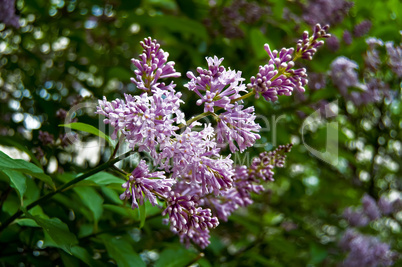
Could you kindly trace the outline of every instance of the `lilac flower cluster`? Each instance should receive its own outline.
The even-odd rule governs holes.
[[[175,183],[173,179],[169,179],[164,176],[164,172],[156,172],[150,173],[145,161],[141,160],[138,165],[133,171],[131,175],[129,176],[129,180],[121,186],[125,189],[124,193],[120,195],[120,199],[124,200],[132,198],[132,208],[139,208],[138,203],[143,206],[144,202],[144,196],[148,199],[153,206],[155,206],[158,204],[157,199],[155,195],[160,196],[167,198],[169,192],[170,194],[171,186]]]
[[[132,82],[136,84],[137,88],[141,89],[145,91],[150,91],[154,92],[157,88],[165,90],[173,90],[175,84],[166,85],[162,82],[158,82],[159,79],[169,78],[170,77],[175,78],[180,77],[181,74],[175,71],[174,67],[175,63],[171,61],[167,63],[167,59],[170,53],[165,52],[160,48],[160,44],[155,42],[149,37],[140,43],[143,48],[144,48],[144,52],[139,56],[140,60],[138,59],[132,59],[132,62],[138,70],[134,71],[136,77],[131,79]]]
[[[343,250],[349,252],[346,258],[343,262],[342,266],[353,267],[368,266],[366,267],[385,266],[392,266],[398,255],[396,252],[391,251],[389,244],[382,242],[376,238],[371,236],[363,235],[353,230],[350,229],[345,232],[339,244]]]
[[[15,4],[15,0],[0,0],[0,22],[2,22],[9,26],[14,26],[12,27],[18,28],[20,27],[19,22],[19,17],[14,13],[16,13]]]
[[[109,101],[104,97],[99,103],[96,113],[105,116],[104,123],[109,124],[114,128],[111,138],[127,143],[131,150],[148,152],[153,159],[152,166],[159,170],[151,172],[145,161],[141,160],[122,186],[125,191],[119,196],[123,200],[131,200],[131,208],[138,208],[147,198],[153,206],[158,205],[158,199],[165,202],[166,207],[162,214],[169,217],[163,221],[170,224],[171,230],[179,236],[182,242],[187,244],[194,243],[204,248],[209,244],[209,232],[219,224],[218,218],[226,220],[229,215],[239,207],[252,203],[250,193],[263,191],[262,181],[273,181],[273,167],[284,167],[285,153],[290,151],[291,145],[283,146],[272,152],[265,152],[253,160],[252,167],[235,166],[230,153],[224,157],[222,151],[227,144],[231,152],[242,151],[254,144],[261,137],[258,133],[260,126],[255,120],[254,107],[244,107],[242,99],[253,94],[254,90],[248,93],[240,71],[226,69],[222,64],[223,59],[216,57],[207,58],[208,69],[197,68],[197,75],[191,72],[186,73],[190,81],[184,86],[201,98],[196,103],[204,106],[204,113],[185,122],[184,114],[180,111],[182,93],[175,91],[176,84],[172,82],[166,85],[164,79],[181,76],[174,69],[174,62],[168,62],[168,54],[162,50],[156,40],[147,37],[141,44],[144,50],[139,59],[131,60],[137,68],[132,82],[144,93],[134,96],[126,94],[124,98]],[[307,84],[305,69],[291,70],[294,65],[291,55],[294,49],[285,49],[279,53],[270,51],[267,44],[271,65],[279,69],[280,73],[273,82],[279,93]],[[326,37],[326,27],[322,28],[317,26],[313,36],[298,44],[297,58],[310,58],[322,43],[316,39]],[[201,124],[197,119],[211,115],[216,121],[216,129],[210,124]]]
[[[219,59],[215,56],[214,58],[206,58],[208,65],[208,69],[197,68],[198,76],[195,76],[192,72],[188,72],[187,77],[191,80],[185,86],[191,91],[195,92],[200,98],[197,102],[197,106],[204,103],[204,111],[213,113],[216,108],[222,108],[227,111],[215,116],[218,123],[217,130],[217,140],[218,144],[223,144],[228,143],[232,153],[238,150],[242,152],[247,148],[253,145],[260,136],[256,133],[261,129],[259,125],[255,123],[254,107],[249,107],[243,110],[243,106],[234,101],[241,97],[240,92],[246,92],[246,86],[242,83],[244,80],[241,76],[241,71],[227,70],[221,64],[224,59]],[[206,95],[201,94],[204,90]],[[236,141],[238,148],[234,143]]]
[[[388,63],[390,66],[392,70],[397,76],[398,78],[402,78],[402,43],[398,45],[394,45],[394,43],[392,42],[386,42],[385,45],[389,59]]]
[[[243,0],[235,0],[228,6],[221,8],[218,6],[210,8],[210,16],[204,20],[204,23],[213,35],[218,35],[222,32],[225,37],[232,39],[244,37],[244,33],[240,26],[243,23],[249,24],[253,24],[259,21],[264,15],[269,13],[270,9],[266,6],[260,4],[256,2]],[[212,19],[210,18],[216,18],[216,22]]]
[[[283,48],[279,53],[276,49],[272,51],[267,43],[264,47],[270,58],[268,64],[259,67],[259,71],[256,77],[252,77],[247,87],[256,91],[256,98],[260,94],[268,101],[275,101],[278,99],[278,95],[291,95],[294,89],[297,89],[303,93],[305,90],[304,86],[308,83],[306,70],[305,68],[293,69],[295,65],[294,61],[299,58],[311,60],[318,48],[325,43],[322,41],[318,41],[319,38],[327,38],[331,36],[327,32],[329,27],[328,25],[321,27],[318,23],[314,28],[313,36],[309,37],[308,31],[304,31],[302,39],[298,40],[296,48],[296,54],[293,56],[295,49],[291,48],[287,49]]]
[[[353,33],[355,37],[361,37],[368,33],[371,28],[372,24],[369,20],[365,20],[355,26],[353,30]]]
[[[400,207],[398,207],[399,200],[389,201],[386,197],[381,197],[377,202],[369,195],[365,194],[362,199],[362,207],[355,209],[349,207],[344,210],[343,217],[348,221],[349,225],[355,227],[359,227],[366,226],[369,222],[377,220],[384,216],[388,215],[392,213],[396,213],[400,211]]]
[[[396,252],[391,251],[389,244],[380,242],[377,238],[370,236],[362,235],[352,228],[355,227],[362,227],[367,226],[369,222],[379,220],[383,217],[395,213],[395,214],[401,210],[399,206],[400,200],[389,201],[386,197],[383,196],[377,201],[366,193],[361,200],[362,206],[354,209],[349,207],[344,210],[343,216],[348,222],[351,227],[344,234],[339,244],[344,251],[349,253],[343,263],[343,266],[391,266],[398,256]]]
[[[381,70],[382,65],[388,64],[393,73],[398,77],[402,77],[402,45],[396,46],[391,42],[386,42],[385,47],[388,57],[385,63],[378,49],[384,46],[383,40],[371,37],[366,40],[368,47],[365,57],[365,67],[362,72],[364,76],[365,83],[360,82],[357,63],[343,56],[336,58],[331,64],[331,71],[330,75],[334,84],[338,89],[342,96],[351,101],[356,105],[363,105],[382,101],[384,97],[390,97],[390,92],[389,85],[376,77],[382,76],[385,74],[377,75]]]
[[[214,107],[220,107],[228,110],[235,106],[230,102],[240,97],[240,92],[245,92],[247,87],[242,83],[245,79],[241,77],[241,72],[239,71],[226,70],[224,66],[220,66],[224,58],[218,59],[215,55],[214,59],[210,57],[206,58],[208,65],[208,69],[196,68],[199,75],[196,77],[191,71],[187,72],[187,76],[190,80],[185,86],[191,91],[195,92],[200,98],[197,102],[197,106],[204,103],[204,112],[214,112]],[[200,94],[205,90],[205,95]]]
[[[193,186],[190,188],[184,183],[179,183],[175,189],[176,192],[185,193],[192,196],[196,196],[199,200],[199,203],[212,209],[219,219],[226,221],[230,215],[232,213],[239,208],[252,204],[251,193],[259,193],[265,190],[262,184],[263,181],[273,181],[274,167],[283,168],[286,156],[286,153],[290,152],[293,145],[289,144],[287,145],[281,145],[273,151],[269,152],[262,152],[259,156],[254,158],[250,167],[244,165],[235,167],[235,171],[233,177],[233,186],[229,189],[221,192],[220,195],[215,195],[211,194],[203,195],[199,186]]]
[[[347,15],[349,11],[353,6],[355,2],[351,2],[342,0],[311,0],[304,6],[304,10],[302,18],[310,25],[314,25],[317,23],[327,24],[334,25],[341,23],[346,15]]]

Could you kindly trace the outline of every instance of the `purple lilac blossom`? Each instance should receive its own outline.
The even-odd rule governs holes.
[[[310,25],[314,25],[317,23],[334,25],[342,22],[344,18],[348,13],[351,7],[353,7],[354,3],[342,0],[311,0],[304,6],[304,10],[302,18]]]
[[[150,173],[145,161],[141,160],[136,168],[134,169],[127,182],[123,183],[122,187],[126,189],[120,196],[120,200],[132,199],[132,203],[131,207],[134,209],[144,204],[144,196],[148,199],[153,206],[158,205],[157,196],[164,198],[167,198],[172,186],[176,182],[172,179],[165,178],[164,172],[156,172]]]
[[[169,197],[167,199],[167,208],[162,213],[163,216],[168,215],[172,231],[180,236],[182,242],[188,244],[190,239],[202,248],[205,248],[209,243],[209,230],[215,228],[219,223],[217,217],[212,216],[211,210],[198,207],[196,202],[189,195],[183,196],[177,193],[171,192]]]
[[[231,39],[244,37],[244,32],[239,26],[244,23],[249,24],[253,24],[259,21],[264,15],[269,13],[270,11],[269,7],[262,5],[258,3],[244,0],[234,0],[231,5],[220,8],[220,5],[211,8],[209,18],[205,19],[204,22],[205,24],[212,33],[212,34],[216,36],[222,33],[226,37]],[[216,25],[213,24],[214,20],[210,18],[216,18]]]
[[[44,132],[40,130],[39,133],[38,139],[41,141],[44,146],[51,144],[54,144],[54,135],[53,135],[48,132]]]
[[[375,200],[370,196],[366,194],[365,194],[362,199],[362,204],[364,212],[371,221],[375,220],[381,217],[381,213],[377,205]]]
[[[365,63],[368,68],[372,71],[374,72],[378,70],[381,64],[381,60],[380,57],[379,52],[376,48],[379,46],[383,46],[383,44],[382,40],[372,37],[366,39],[366,42],[368,46],[368,49],[365,56]]]
[[[398,45],[400,46],[394,45],[394,43],[392,42],[386,42],[385,45],[388,57],[389,57],[388,63],[390,66],[393,72],[400,78],[402,77],[402,44]]]
[[[218,116],[218,124],[216,130],[216,139],[219,144],[223,144],[228,143],[231,151],[233,153],[239,150],[242,152],[247,148],[252,146],[255,143],[256,139],[260,139],[260,135],[254,132],[258,132],[261,127],[255,122],[254,107],[249,107],[245,109],[240,105],[236,102],[233,108],[223,113]],[[236,140],[237,146],[234,143]]]
[[[251,164],[249,174],[253,179],[261,179],[267,181],[274,181],[273,176],[274,175],[273,168],[276,167],[283,168],[286,157],[285,153],[289,153],[293,145],[289,144],[287,145],[281,145],[273,151],[267,152],[262,152],[259,156],[254,158]]]
[[[294,59],[301,58],[311,60],[318,48],[324,44],[323,40],[318,42],[318,38],[327,38],[331,36],[327,32],[329,25],[322,27],[318,24],[314,27],[313,35],[310,38],[307,30],[303,34],[303,39],[298,40],[296,48],[296,55],[293,56],[295,49],[291,48],[287,49],[283,47],[280,52],[276,50],[271,51],[269,45],[265,44],[264,48],[269,55],[270,59],[267,65],[261,66],[260,65],[258,75],[251,77],[250,82],[247,87],[256,91],[256,97],[258,98],[260,94],[268,101],[275,101],[278,99],[278,95],[291,95],[295,88],[304,93],[305,89],[304,86],[308,84],[306,68],[292,69],[295,66]]]
[[[390,246],[386,243],[380,242],[377,238],[370,236],[363,235],[353,230],[348,229],[344,234],[339,244],[342,249],[348,253],[347,257],[343,262],[342,266],[353,267],[359,267],[363,266],[367,267],[386,266],[392,266],[394,262],[398,255],[397,253],[390,250]]]
[[[227,110],[233,108],[232,100],[240,97],[240,92],[246,91],[245,85],[243,84],[244,78],[241,77],[241,72],[228,69],[227,71],[221,64],[224,58],[219,59],[216,55],[214,58],[208,56],[206,59],[208,63],[208,69],[197,68],[198,76],[196,77],[191,71],[187,72],[187,76],[190,80],[185,86],[191,91],[195,92],[200,98],[197,102],[197,106],[204,103],[204,112],[214,112],[214,107],[220,107]],[[205,96],[200,92],[205,91]]]
[[[296,49],[296,53],[300,55],[303,59],[312,60],[312,58],[316,52],[318,48],[324,44],[324,41],[318,41],[319,38],[329,38],[332,36],[326,32],[329,30],[329,25],[322,26],[319,24],[314,25],[313,34],[310,38],[308,31],[304,31],[302,38],[297,41]]]
[[[135,78],[131,78],[131,81],[140,89],[149,92],[154,92],[157,88],[167,90],[171,90],[176,86],[172,83],[166,86],[164,82],[158,82],[159,79],[170,78],[176,78],[181,76],[180,73],[175,71],[174,67],[175,63],[173,61],[167,62],[168,57],[169,53],[165,52],[160,48],[160,44],[155,40],[153,40],[149,37],[141,41],[141,45],[144,49],[142,54],[139,56],[140,60],[136,59],[132,59],[132,63],[138,68],[134,72],[136,76]]]
[[[20,28],[19,21],[19,17],[14,13],[16,13],[15,6],[15,0],[0,0],[0,22],[2,22],[8,26],[12,26],[16,28]]]
[[[345,98],[350,98],[348,88],[352,87],[359,88],[362,90],[366,90],[366,86],[360,83],[358,77],[358,73],[355,71],[358,67],[357,63],[345,57],[342,56],[335,59],[331,64],[331,77],[333,82],[340,92]],[[352,92],[352,97],[357,96],[358,99],[358,92]]]
[[[350,207],[349,207],[345,209],[343,213],[343,218],[345,218],[348,222],[350,226],[355,227],[360,227],[365,226],[369,223],[369,219],[367,217],[363,212],[359,210],[355,210]]]
[[[146,92],[139,96],[132,96],[125,93],[125,101],[117,99],[111,102],[107,101],[105,96],[103,100],[99,100],[99,105],[96,113],[105,116],[104,123],[109,124],[114,127],[114,131],[111,137],[116,140],[119,130],[125,137],[131,149],[138,147],[140,151],[150,152],[152,157],[158,158],[156,147],[171,137],[178,128],[174,123],[179,124],[185,122],[184,115],[180,110],[180,105],[183,101],[180,98],[182,93],[155,88],[152,96],[148,96]],[[171,115],[175,115],[174,119]]]
[[[254,158],[251,168],[247,168],[246,166],[236,166],[233,179],[234,181],[234,186],[230,189],[222,192],[220,196],[206,196],[205,200],[205,204],[210,207],[217,214],[218,218],[227,221],[228,216],[234,211],[240,207],[244,207],[252,203],[251,193],[259,193],[265,190],[261,183],[263,181],[273,181],[273,169],[276,167],[282,168],[284,165],[284,161],[286,157],[285,153],[289,152],[292,146],[293,145],[289,144],[284,146],[280,146],[274,151],[262,153],[259,157]]]
[[[156,81],[160,78],[177,77],[172,61],[166,64],[167,56],[156,41],[146,37],[143,43],[144,52],[140,57],[142,61],[132,60],[137,68],[133,82],[140,88],[146,91],[140,95],[134,96],[126,94],[124,100],[118,99],[110,102],[105,99],[99,101],[96,113],[106,116],[103,122],[115,128],[111,138],[116,139],[120,133],[131,149],[149,152],[154,161],[153,165],[161,171],[151,172],[142,159],[122,187],[126,190],[119,198],[126,200],[131,199],[133,209],[143,204],[145,197],[154,205],[158,205],[158,198],[164,200],[168,206],[162,213],[169,216],[171,230],[179,235],[182,242],[187,244],[191,241],[203,248],[209,244],[209,231],[218,225],[218,218],[213,216],[210,209],[205,209],[201,206],[209,206],[224,220],[237,208],[252,203],[250,193],[263,191],[263,187],[259,183],[265,180],[273,181],[273,167],[283,167],[286,152],[290,151],[290,146],[281,146],[275,151],[261,154],[260,158],[254,160],[254,168],[248,170],[245,166],[234,169],[230,153],[227,157],[220,154],[221,150],[217,143],[218,135],[210,124],[205,124],[201,130],[196,128],[202,124],[196,121],[187,126],[183,114],[180,110],[181,93],[176,93],[174,82],[167,86]],[[187,84],[189,88],[199,94],[202,102],[227,110],[219,115],[213,114],[219,121],[218,128],[227,127],[226,132],[221,129],[221,139],[236,140],[237,148],[232,142],[231,151],[242,150],[254,143],[259,136],[256,132],[261,128],[255,122],[254,107],[244,109],[236,100],[245,89],[241,72],[227,70],[221,65],[222,59],[215,58],[207,58],[208,70],[197,69],[199,77],[189,74],[191,81]],[[289,62],[288,57],[280,52],[278,60],[271,59],[273,65],[278,68]],[[296,85],[297,71],[289,70],[289,74],[294,75],[286,80]],[[203,90],[215,94],[210,101],[199,93]],[[181,126],[186,126],[184,131],[178,132]]]
[[[377,203],[380,210],[383,215],[388,215],[392,213],[394,211],[393,202],[389,201],[386,197],[382,196],[381,196]]]
[[[368,33],[371,28],[372,24],[370,21],[366,20],[363,21],[355,26],[353,30],[353,33],[355,37],[361,37]]]
[[[346,45],[350,45],[351,44],[353,40],[352,35],[348,30],[345,30],[343,34],[343,38],[342,36],[344,42]]]
[[[219,191],[227,189],[232,186],[233,166],[233,162],[230,158],[230,155],[225,157],[219,155],[219,148],[217,148],[217,144],[214,140],[214,130],[210,125],[206,125],[202,131],[198,132],[191,129],[202,124],[194,122],[181,134],[175,134],[175,141],[167,145],[162,145],[162,157],[170,160],[166,160],[163,166],[166,170],[172,171],[172,178],[188,178],[193,183],[200,184],[202,189],[203,194],[212,192],[219,195]]]
[[[333,51],[331,52],[335,52],[339,49],[340,45],[339,40],[336,36],[332,36],[328,38],[326,43],[329,50]]]
[[[326,75],[322,73],[309,73],[309,77],[308,86],[310,90],[318,90],[324,88],[326,85]]]

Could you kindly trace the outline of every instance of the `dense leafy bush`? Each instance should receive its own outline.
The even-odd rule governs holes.
[[[232,1],[182,0],[124,1],[62,0],[46,1],[0,0],[0,239],[0,261],[2,265],[69,266],[87,265],[152,266],[345,266],[397,266],[401,264],[402,197],[401,193],[402,119],[401,85],[402,71],[402,4],[397,0],[377,1],[312,0],[308,1]]]

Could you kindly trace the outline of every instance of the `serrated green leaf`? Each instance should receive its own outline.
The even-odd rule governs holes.
[[[20,198],[21,204],[22,207],[23,205],[23,198],[27,188],[26,181],[26,176],[19,172],[11,170],[3,170],[2,172],[8,176],[10,180],[10,186],[16,190]]]
[[[146,266],[139,255],[135,252],[130,243],[123,239],[118,239],[115,237],[108,235],[102,235],[101,237],[107,250],[110,257],[114,259],[119,267],[127,267],[134,266],[139,267]]]
[[[20,159],[13,159],[1,151],[0,152],[0,171],[9,170],[20,171],[20,172],[28,174],[37,178],[43,181],[54,189],[56,189],[54,184],[50,176],[46,175],[41,168],[40,168],[34,164]]]
[[[93,134],[104,139],[110,143],[111,145],[112,143],[112,142],[111,138],[102,132],[98,129],[91,125],[79,122],[72,122],[74,123],[66,124],[62,124],[58,126],[61,127],[65,127],[70,128],[74,130],[77,130]]]
[[[72,246],[78,243],[76,236],[69,231],[68,226],[59,219],[55,218],[45,219],[38,216],[32,215],[25,211],[26,216],[35,221],[39,226],[43,228],[45,234],[50,238],[49,242],[45,243],[45,245],[58,247],[62,249],[71,255],[72,255],[71,250]]]

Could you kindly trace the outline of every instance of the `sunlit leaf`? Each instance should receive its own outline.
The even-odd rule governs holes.
[[[19,171],[33,176],[43,181],[49,185],[55,190],[55,186],[50,176],[46,175],[41,168],[40,168],[34,164],[20,159],[13,159],[1,151],[0,152],[0,171],[9,170]]]
[[[74,130],[77,130],[89,133],[95,135],[104,139],[110,143],[111,145],[112,143],[112,142],[111,138],[102,132],[98,129],[91,125],[79,122],[72,122],[74,123],[67,124],[63,124],[59,125],[59,127],[63,127],[70,128]]]

